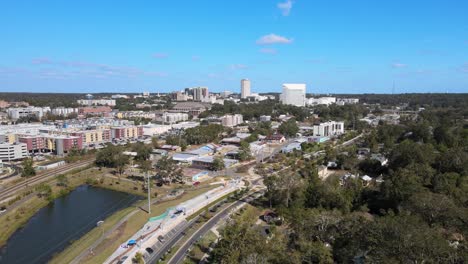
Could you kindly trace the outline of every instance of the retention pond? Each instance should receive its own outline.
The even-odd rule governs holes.
[[[6,263],[10,264],[21,263],[45,263],[52,258],[53,255],[63,250],[73,241],[78,239],[96,226],[97,222],[103,220],[113,213],[119,210],[130,206],[141,197],[135,195],[84,185],[77,188],[65,196],[58,198],[47,206],[41,209],[30,219],[26,225],[11,236],[6,245],[0,251],[0,263]]]

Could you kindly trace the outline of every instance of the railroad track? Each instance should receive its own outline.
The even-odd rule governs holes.
[[[11,196],[19,193],[23,189],[37,184],[45,181],[60,174],[62,174],[75,169],[90,165],[94,162],[94,159],[88,159],[90,160],[85,160],[54,169],[50,170],[19,183],[13,186],[4,189],[0,191],[0,201]]]

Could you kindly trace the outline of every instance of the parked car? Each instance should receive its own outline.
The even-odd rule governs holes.
[[[117,264],[121,264],[125,262],[126,259],[128,259],[128,256],[125,256],[121,258],[117,263]]]
[[[154,250],[151,248],[149,247],[145,249],[147,253],[148,252],[150,254],[154,253]]]
[[[165,240],[164,236],[160,235],[159,237],[158,235],[158,240],[162,243],[164,243]]]

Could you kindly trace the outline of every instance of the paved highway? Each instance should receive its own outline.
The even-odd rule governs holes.
[[[167,263],[170,264],[175,264],[182,263],[186,255],[191,247],[212,228],[218,224],[222,219],[224,219],[231,214],[233,209],[239,208],[239,207],[247,202],[245,201],[249,199],[253,200],[255,198],[247,198],[252,196],[256,193],[252,193],[245,198],[241,200],[235,202],[223,209],[210,219],[199,229],[190,237],[184,243]],[[156,263],[155,261],[150,263]]]

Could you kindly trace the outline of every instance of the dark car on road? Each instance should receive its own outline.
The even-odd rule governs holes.
[[[151,248],[149,247],[145,249],[147,253],[148,252],[150,254],[151,254],[155,251]]]
[[[125,261],[128,257],[129,256],[125,256],[121,258],[117,263],[117,264],[121,264],[125,262]]]

